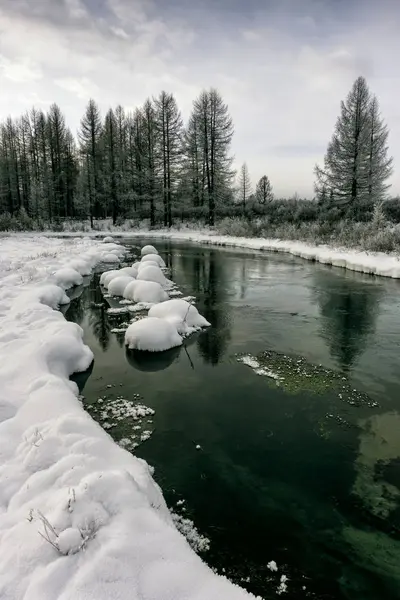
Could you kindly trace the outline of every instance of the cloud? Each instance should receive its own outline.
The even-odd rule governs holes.
[[[390,144],[397,163],[400,159],[400,121],[397,98],[400,91],[400,77],[397,73],[396,57],[400,49],[395,23],[400,14],[400,6],[391,0],[382,0],[378,7],[372,0],[364,0],[362,13],[356,1],[330,0],[265,0],[201,0],[189,3],[183,0],[11,0],[1,0],[0,11],[0,115],[16,114],[30,108],[33,103],[55,101],[62,107],[73,130],[77,128],[87,100],[91,97],[97,99],[103,112],[120,103],[127,107],[140,106],[147,97],[157,95],[163,88],[175,94],[185,119],[189,116],[192,102],[203,87],[217,86],[228,104],[236,127],[233,150],[238,164],[246,160],[254,181],[264,173],[268,174],[278,195],[312,194],[314,162],[321,161],[339,112],[341,99],[345,98],[355,78],[364,73],[380,101],[383,114],[391,130]],[[393,179],[394,191],[400,191],[400,176],[397,170]]]

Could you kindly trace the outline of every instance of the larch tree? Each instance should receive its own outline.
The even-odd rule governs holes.
[[[242,205],[243,213],[244,215],[246,208],[247,202],[249,198],[252,193],[252,189],[250,177],[248,168],[246,162],[244,162],[241,167],[239,173],[239,182],[238,180],[239,188],[239,200]]]
[[[163,204],[164,226],[172,227],[172,197],[177,188],[179,175],[182,163],[183,121],[176,101],[173,95],[162,91],[159,96],[154,100],[155,114],[155,121],[157,137],[157,153],[159,161],[159,169],[161,177],[162,187]]]
[[[263,175],[258,181],[256,186],[256,190],[255,194],[257,203],[264,205],[272,201],[274,197],[273,195],[272,186],[269,179],[267,175]]]
[[[80,150],[82,158],[82,166],[85,172],[85,179],[87,183],[87,189],[90,218],[92,227],[94,217],[98,218],[101,214],[101,176],[100,178],[102,154],[101,150],[102,124],[99,108],[94,100],[90,99],[81,122],[79,132]]]
[[[113,223],[115,226],[119,212],[119,199],[117,185],[117,154],[118,150],[117,145],[117,121],[113,110],[110,108],[106,115],[105,120],[103,134],[102,147],[104,155],[103,174],[104,188],[106,195],[110,200]]]
[[[336,207],[349,216],[353,217],[360,214],[371,207],[371,203],[381,199],[388,187],[386,183],[391,171],[391,160],[387,155],[387,130],[381,120],[376,99],[372,98],[366,81],[362,76],[357,78],[345,102],[341,102],[341,113],[337,120],[333,136],[328,146],[324,161],[324,167],[315,166],[316,181],[315,188],[316,194],[320,199],[323,189],[329,189],[329,196]]]
[[[149,204],[150,212],[150,225],[154,227],[156,220],[156,208],[157,186],[156,163],[156,143],[157,139],[156,126],[156,115],[153,102],[147,98],[142,110],[142,117],[140,123],[142,129],[143,143],[143,173],[144,195]]]

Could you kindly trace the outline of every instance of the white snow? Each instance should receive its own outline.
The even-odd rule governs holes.
[[[138,274],[137,279],[144,281],[151,281],[159,283],[162,287],[166,288],[170,287],[172,282],[165,277],[163,273],[159,267],[150,265],[142,268]]]
[[[272,560],[267,564],[267,568],[272,571],[274,572],[278,571],[277,563],[276,562]]]
[[[173,600],[243,600],[254,597],[212,572],[193,551],[175,527],[160,490],[153,480],[148,465],[114,443],[109,435],[87,414],[78,398],[78,387],[67,379],[72,372],[86,369],[92,360],[92,352],[83,344],[81,327],[68,321],[52,307],[66,300],[64,289],[54,284],[53,274],[76,260],[86,261],[94,267],[102,258],[102,243],[76,239],[64,240],[34,235],[1,237],[0,279],[0,598],[15,600],[108,600],[112,599]]]
[[[110,252],[111,253],[106,253],[102,254],[101,259],[102,262],[105,263],[119,263],[119,259],[117,255]]]
[[[283,379],[276,373],[267,367],[266,366],[262,366],[256,357],[249,355],[245,355],[238,358],[237,360],[242,363],[251,368],[257,375],[264,376],[268,377],[277,381],[278,382]]]
[[[160,352],[182,345],[182,337],[178,334],[175,326],[166,320],[153,317],[147,317],[131,324],[128,328],[125,334],[125,344],[131,349],[154,352]]]
[[[137,274],[137,270],[135,268],[131,267],[124,267],[118,270],[119,275],[127,275],[133,278],[136,278]]]
[[[113,277],[115,277],[119,276],[119,270],[111,270],[103,272],[100,278],[100,284],[107,288],[109,284]]]
[[[140,303],[149,303],[154,304],[168,300],[168,293],[164,290],[160,284],[152,281],[140,281],[139,278],[136,280],[137,284],[134,288],[133,297],[133,301]]]
[[[71,287],[81,285],[83,282],[83,276],[74,269],[70,267],[65,267],[57,270],[54,274],[52,278],[55,284],[58,285],[64,289],[68,289]]]
[[[149,312],[149,317],[155,317],[162,318],[173,324],[181,335],[185,335],[204,327],[210,326],[210,323],[198,312],[197,308],[186,301],[182,299],[172,299],[152,307]]]
[[[150,245],[145,245],[141,250],[141,255],[142,257],[148,254],[158,254],[158,252],[154,246]]]
[[[116,296],[123,296],[126,287],[133,281],[135,281],[133,278],[127,275],[121,275],[123,276],[118,276],[112,279],[108,285],[108,291],[111,295]]]
[[[123,293],[123,297],[127,300],[132,301],[134,301],[134,291],[139,282],[135,280],[132,281],[126,286]]]
[[[114,241],[114,239],[110,236],[106,236],[105,238],[104,236],[103,243],[113,243]]]
[[[155,263],[162,268],[166,266],[164,261],[160,255],[156,254],[147,254],[142,257],[141,262],[141,263],[148,262],[153,262]]]
[[[139,263],[137,268],[137,272],[140,273],[143,269],[148,267],[150,266],[158,268],[156,269],[160,269],[160,268],[159,264],[154,261],[148,261]]]

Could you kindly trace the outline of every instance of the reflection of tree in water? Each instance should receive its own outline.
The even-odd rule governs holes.
[[[103,295],[98,282],[95,278],[92,282],[87,294],[88,300],[88,306],[89,314],[88,321],[94,335],[103,351],[107,350],[109,346],[112,326],[109,321],[107,313],[107,305],[104,301]]]
[[[329,345],[332,357],[336,359],[344,372],[348,372],[359,355],[363,353],[368,336],[374,331],[376,318],[378,313],[380,290],[378,286],[368,284],[349,277],[327,277],[319,272],[316,277],[316,294],[320,309],[323,336]]]
[[[62,310],[67,321],[74,322],[78,324],[78,325],[82,325],[84,319],[85,313],[85,309],[84,304],[81,297],[77,297],[71,301],[70,304],[65,307],[65,310]],[[82,295],[85,295],[85,290],[83,290]]]
[[[199,336],[198,343],[199,350],[206,362],[216,365],[222,357],[225,352],[231,336],[230,329],[230,323],[228,309],[228,304],[223,302],[226,298],[227,288],[226,273],[224,272],[223,265],[219,258],[218,252],[211,250],[201,258],[194,262],[193,269],[193,277],[197,279],[197,284],[196,291],[204,293],[204,301],[200,307],[206,319],[211,323],[211,327]]]

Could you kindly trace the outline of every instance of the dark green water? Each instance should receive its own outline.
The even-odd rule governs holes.
[[[400,326],[400,283],[380,278],[374,278],[307,262],[288,256],[157,241],[156,245],[170,267],[171,277],[185,294],[196,295],[198,308],[213,327],[187,341],[186,347],[168,354],[154,365],[136,363],[126,356],[122,336],[110,331],[128,316],[110,317],[96,277],[71,304],[65,316],[83,326],[85,339],[95,354],[95,363],[82,392],[90,409],[101,396],[107,400],[139,394],[144,404],[154,409],[153,435],[135,451],[155,467],[155,477],[171,507],[184,498],[187,515],[212,542],[204,558],[210,565],[253,592],[274,599],[281,574],[289,576],[287,598],[349,599],[360,600],[400,598],[400,377],[399,354]],[[237,361],[237,352],[257,355],[265,349],[301,357],[348,377],[354,388],[369,395],[370,403],[350,404],[330,389],[314,392],[292,382],[289,391]],[[278,563],[279,573],[272,573],[266,566],[272,559]]]

